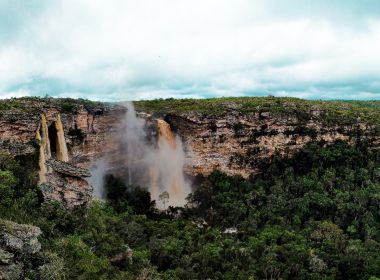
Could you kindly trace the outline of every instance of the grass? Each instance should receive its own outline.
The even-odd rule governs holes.
[[[21,111],[30,112],[34,110],[40,110],[44,108],[55,107],[59,109],[63,113],[70,113],[75,112],[78,107],[82,106],[88,110],[88,111],[92,111],[95,107],[105,107],[109,105],[109,103],[97,102],[84,99],[61,98],[57,98],[45,97],[46,98],[38,97],[21,97],[23,98],[0,99],[0,110],[16,110]]]
[[[134,102],[137,110],[151,112],[149,113],[175,114],[180,115],[184,114],[195,113],[210,116],[221,116],[233,108],[243,114],[248,114],[258,112],[268,112],[275,115],[292,115],[297,116],[299,120],[306,119],[310,119],[312,115],[312,111],[317,110],[321,112],[320,117],[322,121],[331,124],[344,124],[349,125],[357,122],[358,119],[364,122],[378,126],[380,123],[380,101],[331,101],[309,100],[285,97],[240,97],[236,98],[222,98],[200,99],[159,99]]]
[[[312,116],[313,111],[317,110],[320,111],[320,115],[314,118],[318,118],[325,124],[330,125],[351,125],[356,124],[358,120],[380,128],[380,101],[332,101],[308,100],[286,97],[226,97],[224,98],[194,99],[159,99],[138,101],[134,102],[137,111],[143,111],[158,115],[172,114],[181,115],[197,114],[195,115],[221,117],[231,110],[237,111],[242,115],[265,112],[269,112],[273,116],[295,116],[301,122],[309,120]],[[74,112],[81,105],[91,112],[95,107],[106,107],[112,104],[92,101],[82,99],[25,97],[23,98],[17,98],[0,100],[0,110],[14,110],[29,111],[53,106],[59,108],[61,112],[66,113]]]

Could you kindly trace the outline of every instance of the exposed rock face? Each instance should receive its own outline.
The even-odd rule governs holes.
[[[64,203],[69,207],[85,205],[91,200],[93,190],[91,185],[85,180],[81,178],[74,177],[68,176],[62,176],[55,172],[47,174],[47,182],[40,184],[40,188],[44,195],[44,200],[49,200],[60,201]]]
[[[41,234],[41,230],[37,227],[15,223],[10,221],[0,220],[0,279],[9,280],[23,279],[27,269],[31,269],[25,266],[24,262],[33,258],[41,249],[41,245],[37,238]]]
[[[22,100],[24,109],[0,110],[0,152],[8,152],[15,156],[21,155],[40,154],[39,175],[41,187],[46,200],[54,199],[66,202],[70,205],[82,205],[87,203],[92,195],[92,188],[84,178],[90,176],[89,171],[79,167],[91,167],[95,160],[107,154],[112,158],[119,153],[117,144],[119,140],[122,123],[119,119],[124,117],[125,107],[101,104],[97,107],[88,108],[79,102],[69,103],[70,111],[62,105],[62,101],[58,101],[54,99],[38,99],[36,100]],[[55,162],[53,159],[61,160]],[[64,165],[64,161],[69,162]]]
[[[306,121],[290,116],[272,116],[269,112],[255,113],[243,115],[232,110],[219,117],[210,117],[193,114],[173,115],[166,116],[172,127],[181,137],[187,150],[187,173],[194,175],[198,173],[206,175],[216,168],[230,175],[238,174],[247,177],[257,171],[261,161],[269,158],[276,153],[283,155],[290,155],[312,140],[331,142],[339,139],[352,142],[356,141],[359,133],[361,138],[366,138],[375,146],[379,146],[380,136],[374,131],[374,127],[358,122],[358,124],[347,126],[338,125],[332,126],[325,126],[315,115]]]
[[[52,159],[46,160],[46,164],[52,168],[55,171],[61,174],[66,175],[73,177],[79,178],[84,177],[90,177],[91,175],[90,171],[87,169],[82,168],[74,166],[66,162],[61,161]]]
[[[173,128],[181,135],[187,149],[188,160],[187,171],[191,174],[208,174],[216,168],[230,175],[238,174],[247,177],[251,174],[256,172],[260,160],[270,157],[276,153],[283,155],[291,154],[302,147],[308,142],[312,140],[331,142],[338,139],[351,141],[355,141],[356,126],[346,127],[324,127],[321,122],[311,118],[308,122],[303,123],[296,118],[287,118],[276,116],[271,116],[269,112],[246,115],[241,115],[230,112],[223,117],[217,118],[198,117],[189,115],[170,117],[170,122]],[[370,128],[364,126],[362,131],[370,133]]]
[[[68,145],[71,162],[81,167],[89,168],[99,159],[106,155],[110,158],[118,158],[120,155],[120,144],[124,131],[124,121],[126,109],[120,106],[116,106],[109,109],[104,108],[96,110],[95,112],[90,112],[83,108],[79,109],[76,114],[68,115],[62,115],[62,121],[66,136],[66,140]]]
[[[46,165],[52,169],[52,171],[46,174],[46,181],[41,183],[40,186],[46,200],[50,200],[61,201],[65,203],[70,207],[74,206],[83,205],[91,200],[93,188],[83,177],[91,177],[89,170],[77,167],[69,163],[52,159],[46,160]]]
[[[91,176],[90,172],[85,169],[77,167],[69,163],[69,156],[63,128],[60,115],[58,113],[56,118],[48,128],[46,115],[41,113],[41,118],[39,128],[36,133],[36,139],[40,147],[39,152],[39,186],[45,200],[51,200],[62,201],[70,207],[85,204],[91,199],[92,193],[92,187],[82,178]],[[55,156],[58,160],[54,159]]]
[[[58,113],[57,120],[55,121],[56,139],[56,156],[58,160],[66,162],[69,161],[69,158],[67,146],[60,116]]]
[[[35,152],[35,148],[32,143],[34,138],[34,136],[39,124],[39,115],[25,112],[11,111],[2,111],[0,114],[0,151],[7,151],[14,155],[30,154]]]
[[[9,110],[0,110],[0,152],[9,151],[12,155],[25,154],[31,154],[36,152],[36,148],[34,144],[36,135],[41,123],[41,115],[43,114],[46,119],[48,129],[53,127],[60,116],[62,124],[63,132],[71,162],[78,163],[88,166],[86,163],[102,156],[105,152],[114,151],[113,147],[122,129],[123,124],[121,121],[124,117],[126,109],[122,106],[101,104],[97,107],[88,108],[79,102],[74,103],[68,112],[67,108],[63,111],[59,100],[52,99],[38,99],[23,101],[28,110],[15,109]],[[52,149],[55,149],[53,143],[49,143]]]
[[[262,161],[271,157],[276,153],[283,155],[290,155],[312,140],[331,142],[337,140],[346,140],[354,143],[359,138],[366,139],[371,142],[373,146],[380,146],[380,134],[375,126],[358,120],[352,124],[325,123],[324,118],[325,112],[318,107],[311,107],[306,116],[288,113],[276,114],[269,111],[258,110],[250,113],[242,113],[238,104],[232,102],[223,105],[224,113],[219,115],[210,115],[193,112],[178,114],[161,115],[170,125],[173,131],[180,135],[183,141],[186,154],[185,172],[190,175],[202,174],[206,175],[216,168],[230,175],[238,174],[246,177],[257,172]],[[81,147],[72,142],[71,150],[76,154],[75,160],[78,164],[85,167],[90,167],[94,160],[105,155],[110,159],[110,169],[119,168],[126,165],[125,156],[120,145],[122,137],[125,132],[124,121],[124,111],[120,109],[109,114],[96,116],[97,129],[91,132],[87,130],[85,143]],[[158,112],[151,111],[149,112],[138,112],[139,116],[147,120],[148,130],[156,130],[149,135],[154,138],[158,130],[154,117]],[[293,104],[288,104],[290,109]]]
[[[288,155],[301,148],[311,140],[331,142],[338,139],[347,140],[353,143],[359,138],[365,138],[375,146],[380,146],[379,130],[373,125],[369,125],[359,119],[353,122],[331,123],[324,122],[326,112],[317,106],[310,107],[305,116],[297,113],[297,109],[290,103],[282,106],[282,113],[275,113],[259,108],[245,112],[238,103],[228,102],[219,108],[220,114],[204,114],[194,111],[172,114],[165,114],[151,110],[140,111],[139,116],[147,119],[149,134],[152,138],[157,137],[158,128],[154,121],[157,115],[170,124],[172,130],[182,137],[186,154],[186,172],[191,175],[199,173],[206,175],[216,168],[232,175],[237,174],[247,177],[251,174],[257,172],[261,162],[276,154]],[[85,204],[91,197],[91,188],[83,178],[88,176],[88,172],[78,168],[91,169],[99,159],[107,158],[109,169],[125,169],[127,163],[121,143],[125,133],[125,106],[100,104],[90,107],[80,101],[76,101],[70,105],[70,111],[62,105],[62,101],[51,99],[28,101],[28,110],[0,110],[0,151],[8,151],[15,155],[32,154],[41,151],[45,151],[46,179],[41,186],[47,199],[64,200],[74,205]],[[67,147],[68,165],[64,165],[62,161],[54,162],[49,159],[58,159],[57,141],[62,144],[62,134]],[[46,150],[48,145],[46,140],[41,149],[36,149],[36,142],[42,143],[43,134],[48,135],[51,155]],[[46,117],[46,128],[42,124],[41,113]],[[60,140],[53,137],[58,131],[62,132]],[[56,122],[60,118],[62,126],[57,129]],[[36,136],[40,129],[40,140]],[[286,113],[288,109],[294,113]]]

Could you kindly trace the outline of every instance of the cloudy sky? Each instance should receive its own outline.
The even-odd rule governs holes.
[[[262,96],[270,95],[317,99],[380,99],[380,1],[374,0],[220,0],[134,0],[64,0],[60,1],[42,0],[0,0],[0,98],[34,95],[81,97],[97,100],[128,100],[177,97]]]

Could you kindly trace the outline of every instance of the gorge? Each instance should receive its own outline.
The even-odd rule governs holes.
[[[202,108],[195,110],[190,110],[195,103],[189,99],[171,105],[172,100],[136,102],[137,114],[132,105],[96,103],[71,100],[38,99],[25,99],[10,101],[20,103],[19,107],[27,107],[31,110],[10,109],[1,111],[0,149],[15,155],[40,154],[40,181],[43,185],[42,189],[46,197],[65,200],[74,205],[87,203],[92,195],[92,187],[87,183],[88,169],[93,173],[88,181],[94,185],[96,193],[101,196],[102,179],[107,172],[123,177],[126,183],[142,186],[149,189],[153,198],[158,202],[160,194],[166,191],[174,205],[183,205],[184,199],[190,190],[189,183],[191,177],[210,174],[215,168],[231,175],[240,175],[246,178],[257,172],[259,166],[274,155],[290,155],[312,140],[330,142],[340,139],[354,143],[358,137],[368,139],[373,147],[379,144],[378,126],[370,118],[376,117],[377,110],[369,111],[362,115],[347,118],[346,114],[355,113],[357,109],[355,104],[343,103],[339,105],[344,110],[334,111],[328,108],[331,103],[269,98],[221,99],[210,105],[210,113],[201,113]],[[65,167],[52,170],[52,164],[46,164],[51,158]],[[49,175],[54,183],[50,186],[46,182]],[[77,168],[78,172],[67,172],[69,165],[73,169]],[[38,143],[38,149],[33,143],[35,138]]]
[[[379,274],[378,255],[380,247],[380,195],[380,111],[378,102],[308,101],[299,99],[266,97],[262,98],[230,98],[195,100],[156,100],[114,104],[69,99],[25,98],[0,101],[0,279],[141,279],[256,279],[370,279]]]

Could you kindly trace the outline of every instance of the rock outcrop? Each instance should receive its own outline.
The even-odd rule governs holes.
[[[249,98],[235,102],[215,102],[218,106],[206,113],[202,113],[202,106],[210,101],[199,102],[194,111],[187,109],[193,105],[191,101],[184,101],[185,111],[170,108],[171,101],[161,101],[164,105],[159,109],[153,100],[150,105],[137,107],[152,114],[160,112],[175,132],[181,136],[187,154],[186,173],[193,175],[199,174],[208,175],[213,169],[218,169],[228,174],[233,175],[237,174],[246,177],[256,173],[262,164],[276,154],[283,156],[290,156],[310,141],[319,141],[332,142],[336,140],[348,141],[352,143],[365,140],[374,148],[380,147],[380,122],[377,121],[379,113],[374,110],[367,110],[350,107],[350,103],[334,104],[325,103],[329,106],[315,105],[308,101],[280,102],[280,99],[272,98],[267,98],[268,105],[254,106],[246,104],[250,102]],[[361,115],[373,121],[365,121],[355,115]],[[341,106],[336,113],[334,106]],[[350,113],[340,113],[345,111]]]
[[[80,178],[90,177],[91,175],[90,171],[88,169],[80,168],[66,162],[61,161],[53,159],[50,159],[46,161],[46,165],[50,167],[55,171],[61,174],[73,177]]]
[[[44,199],[48,201],[60,201],[69,207],[77,206],[81,206],[85,205],[91,200],[93,192],[92,186],[85,180],[81,178],[74,177],[68,176],[62,176],[55,172],[47,174],[47,182],[40,184],[39,187],[44,195]]]
[[[68,162],[69,158],[68,150],[60,115],[59,113],[48,127],[48,120],[45,114],[41,114],[39,129],[36,132],[36,139],[40,147],[39,152],[39,187],[43,195],[45,200],[52,200],[64,202],[69,207],[81,205],[85,205],[92,198],[92,188],[84,178],[91,176],[90,172],[83,168],[77,167]]]
[[[35,147],[33,143],[35,133],[39,125],[39,115],[31,113],[11,110],[9,111],[0,111],[0,151],[7,151],[14,155],[18,155],[31,154],[35,152]]]
[[[74,206],[85,205],[91,200],[93,191],[92,186],[83,178],[91,176],[89,170],[75,166],[67,162],[64,162],[53,159],[48,159],[45,164],[52,170],[46,174],[46,181],[41,183],[39,186],[44,196],[45,200],[49,200],[62,201],[70,207]]]
[[[29,225],[18,224],[10,221],[0,220],[0,279],[9,280],[25,279],[25,275],[28,270],[31,270],[30,264],[37,254],[41,249],[41,245],[37,239],[41,232],[40,228]]]
[[[0,153],[9,153],[15,156],[24,155],[39,155],[40,160],[39,167],[40,188],[46,200],[58,200],[63,201],[70,205],[85,205],[92,197],[92,188],[85,178],[90,176],[89,171],[82,168],[90,168],[95,161],[106,153],[112,158],[119,153],[117,149],[118,138],[123,124],[119,119],[124,117],[125,108],[120,106],[67,99],[62,100],[56,99],[25,98],[9,100],[2,104],[5,109],[0,110]]]
[[[377,112],[372,110],[363,111],[360,106],[352,109],[348,103],[343,104],[338,113],[349,111],[353,117],[344,115],[335,119],[331,117],[334,113],[329,106],[323,106],[317,102],[305,101],[283,101],[274,97],[260,100],[239,99],[238,101],[220,102],[211,106],[210,112],[204,112],[197,107],[211,101],[197,101],[194,111],[190,108],[193,101],[185,101],[184,110],[174,108],[179,101],[153,101],[145,107],[135,104],[139,115],[147,120],[148,135],[153,139],[157,138],[157,127],[155,119],[161,118],[170,124],[171,129],[183,139],[186,156],[185,172],[190,175],[202,174],[206,175],[217,168],[231,175],[238,174],[246,177],[256,173],[263,162],[269,159],[275,154],[290,155],[312,140],[330,142],[340,139],[353,143],[363,138],[376,148],[380,146],[380,134],[379,123],[365,121]],[[17,99],[17,106],[0,111],[0,152],[5,151],[17,155],[39,153],[44,152],[45,157],[40,164],[40,178],[47,177],[40,182],[46,199],[63,200],[73,205],[84,205],[90,199],[92,189],[85,179],[90,173],[78,168],[93,169],[99,161],[107,161],[106,168],[116,173],[118,169],[125,171],[127,162],[123,145],[123,138],[126,130],[125,117],[126,108],[122,105],[95,103],[81,100],[61,99],[25,99]],[[163,102],[166,111],[156,105]],[[67,158],[66,151],[57,147],[67,145]],[[47,121],[43,126],[42,114]],[[47,152],[49,144],[51,153]]]
[[[342,126],[326,126],[317,118],[312,118],[306,122],[295,117],[273,116],[268,112],[243,115],[233,111],[216,118],[186,114],[181,116],[173,115],[167,116],[169,123],[183,139],[187,154],[187,173],[194,175],[198,173],[208,175],[213,169],[218,169],[230,175],[238,174],[247,177],[257,171],[261,163],[270,158],[276,153],[283,156],[290,155],[312,140],[331,142],[339,139],[352,142],[356,141],[358,125]],[[374,137],[372,127],[364,124],[360,124],[361,137],[366,137],[374,142],[379,142],[379,136]]]

